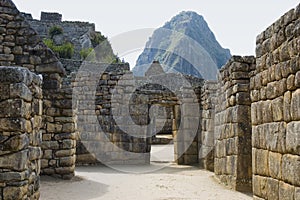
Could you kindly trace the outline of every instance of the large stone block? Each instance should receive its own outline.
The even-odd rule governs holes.
[[[285,183],[281,181],[279,183],[279,199],[282,200],[293,200],[295,195],[294,196],[295,191],[295,187],[289,184]]]
[[[265,150],[257,149],[255,151],[255,162],[256,160],[255,166],[257,174],[265,176],[269,176],[269,158],[268,160],[269,155],[269,151]]]
[[[296,186],[300,186],[300,161],[299,157],[300,156],[287,154],[283,156],[282,161],[282,177],[285,182],[287,182]]]
[[[267,194],[268,198],[266,199],[279,200],[279,181],[275,179],[271,178],[268,178],[267,181]]]
[[[29,145],[29,139],[27,134],[20,134],[22,135],[17,135],[10,138],[3,143],[2,144],[2,151],[10,151],[14,152],[22,150],[28,147]]]
[[[3,199],[6,200],[12,200],[23,199],[27,193],[28,187],[28,185],[24,185],[26,186],[16,187],[5,187],[3,190]]]
[[[22,132],[26,132],[30,130],[31,128],[31,123],[27,121],[23,118],[0,118],[0,131],[11,131]]]
[[[272,102],[273,120],[273,121],[277,122],[278,121],[282,121],[283,119],[283,97],[281,97],[274,99]]]
[[[12,84],[18,83],[22,83],[22,82],[28,85],[31,83],[33,78],[32,75],[28,69],[19,67],[0,67],[0,82],[3,83],[14,83]]]
[[[28,150],[23,150],[25,151],[22,151],[6,155],[2,155],[0,161],[0,167],[3,168],[19,171],[23,171],[27,168],[28,156]]]
[[[278,180],[282,179],[281,178],[282,171],[281,173],[282,167],[282,155],[278,153],[269,152],[269,168],[270,176],[277,179]]]
[[[291,116],[292,120],[296,121],[300,121],[300,89],[296,90],[296,91],[292,93],[291,106]]]
[[[299,133],[300,127],[300,122],[291,122],[287,125],[286,140],[286,148],[288,152],[293,154],[300,155],[300,131]]]
[[[291,120],[291,105],[292,93],[290,91],[286,91],[288,92],[285,92],[284,96],[283,105],[283,113],[284,121],[286,122],[290,122]]]
[[[266,140],[267,148],[272,151],[276,152],[285,153],[286,151],[286,142],[284,138],[286,138],[286,124],[283,122],[273,122],[275,123],[270,123],[265,125],[265,127],[264,132],[266,133],[266,137],[263,139]]]

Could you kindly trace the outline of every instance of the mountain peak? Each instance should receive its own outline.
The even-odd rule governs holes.
[[[209,79],[215,79],[217,69],[223,66],[231,56],[229,50],[222,48],[216,39],[213,33],[210,29],[204,17],[192,11],[183,11],[173,17],[170,21],[166,22],[164,26],[154,31],[152,36],[147,43],[143,53],[138,58],[136,66],[133,70],[133,73],[138,76],[144,75],[145,72],[154,60],[159,60],[162,64],[166,72],[176,71],[182,73],[199,77],[201,77],[205,72],[210,71]]]

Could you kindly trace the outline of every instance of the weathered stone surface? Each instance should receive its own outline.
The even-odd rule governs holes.
[[[300,122],[291,122],[287,125],[286,142],[286,147],[288,152],[291,153],[298,155],[300,154],[300,136],[299,132],[300,128]]]
[[[1,168],[5,168],[14,170],[19,171],[23,171],[25,170],[27,166],[28,156],[28,150],[24,150],[22,151],[6,155],[2,155],[0,161],[0,166]]]
[[[279,181],[275,179],[269,178],[267,180],[267,189],[266,187],[268,199],[280,200],[279,199]]]
[[[300,182],[300,167],[299,169],[300,161],[299,156],[287,154],[282,157],[282,176],[283,180],[289,183],[294,185],[299,186]]]
[[[296,24],[299,19],[299,15],[295,14],[298,8],[288,12],[265,31],[261,35],[257,37],[257,66],[255,70],[251,72],[252,76],[250,81],[251,89],[252,111],[251,115],[253,128],[252,136],[253,156],[255,156],[253,166],[255,169],[253,171],[253,187],[255,198],[270,199],[297,199],[296,192],[300,182],[299,179],[299,139],[300,139],[299,132],[300,128],[298,124],[300,118],[299,106],[300,108],[299,93],[299,50],[295,41],[299,41],[299,35],[293,33],[297,32]],[[268,180],[268,187],[261,188],[263,177]],[[255,81],[261,80],[262,85],[267,87],[259,91],[254,90],[261,85]]]
[[[292,93],[291,106],[291,110],[290,108],[291,113],[291,117],[293,121],[300,121],[300,113],[299,109],[300,105],[300,89],[296,90],[296,91]]]
[[[279,199],[282,200],[287,200],[294,199],[294,194],[295,190],[293,186],[288,184],[281,181],[279,183]]]

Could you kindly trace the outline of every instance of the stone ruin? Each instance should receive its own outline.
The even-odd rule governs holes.
[[[220,71],[217,81],[210,81],[184,76],[189,88],[179,88],[184,84],[182,75],[166,74],[159,70],[158,63],[146,73],[148,77],[135,79],[126,64],[113,65],[74,61],[67,64],[77,66],[78,73],[69,74],[50,49],[46,47],[32,26],[30,16],[19,12],[11,0],[0,0],[0,41],[0,131],[0,199],[39,199],[40,175],[49,175],[64,179],[70,179],[74,176],[75,164],[146,164],[150,163],[151,137],[159,130],[170,130],[174,137],[175,157],[177,164],[196,164],[205,169],[212,171],[221,182],[236,190],[244,192],[253,192],[253,199],[300,199],[300,54],[300,5],[288,12],[257,37],[256,57],[245,57],[233,56]],[[62,15],[44,13],[42,19],[43,23],[60,23]],[[157,112],[167,116],[165,121],[155,115]],[[171,82],[170,88],[162,86],[169,86],[165,79]],[[148,128],[139,130],[137,125]],[[138,130],[135,134],[127,134],[134,131]],[[192,92],[195,98],[188,95]]]

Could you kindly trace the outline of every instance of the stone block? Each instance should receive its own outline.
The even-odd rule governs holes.
[[[69,133],[74,132],[75,132],[76,128],[74,123],[67,123],[63,124],[62,128],[62,132],[68,132],[66,133],[71,132]]]
[[[296,186],[300,186],[300,161],[299,156],[295,155],[287,154],[285,155],[283,155],[282,162],[282,177],[285,182],[292,184]]]
[[[300,187],[295,187],[295,191],[294,196],[295,194],[295,200],[300,200]]]
[[[55,156],[58,157],[64,157],[73,156],[75,153],[75,149],[69,149],[67,150],[60,150],[55,152]]]
[[[17,135],[10,138],[3,143],[2,144],[2,151],[10,151],[14,152],[22,150],[28,147],[29,145],[29,139],[27,135],[28,134],[20,134],[22,135]]]
[[[32,101],[32,93],[28,87],[23,83],[17,83],[13,84],[10,84],[10,98],[18,98],[25,99],[23,100],[30,102],[28,101]]]
[[[291,74],[293,75],[290,75],[287,79],[287,89],[291,91],[296,89],[295,82],[295,75]]]
[[[279,183],[279,199],[282,200],[294,200],[295,192],[295,187],[291,185],[281,181]]]
[[[283,113],[284,121],[286,122],[290,122],[291,120],[291,105],[292,93],[290,91],[286,91],[288,92],[285,92],[284,96],[283,105]]]
[[[261,102],[262,118],[263,123],[268,123],[273,122],[273,117],[272,104],[270,100],[266,101]]]
[[[295,87],[300,88],[300,71],[298,71],[295,76],[295,84],[294,82],[295,86]]]
[[[279,200],[279,181],[275,179],[271,178],[267,178],[267,196],[268,198],[266,199]]]
[[[256,160],[255,166],[257,174],[265,176],[269,176],[269,161],[268,156],[269,158],[269,152],[266,150],[256,149],[255,154],[255,162]]]
[[[275,123],[270,123],[266,125],[264,131],[266,134],[266,138],[265,138],[267,146],[268,149],[275,152],[285,153],[286,151],[286,141],[283,139],[286,138],[286,124],[283,122],[276,122],[278,123],[273,122]]]
[[[8,131],[23,132],[30,131],[26,128],[29,128],[27,122],[24,118],[0,118],[0,131]]]
[[[27,177],[26,173],[24,172],[3,172],[1,173],[0,174],[0,181],[3,182],[19,181],[24,181]]]
[[[62,167],[74,166],[75,165],[76,157],[74,154],[73,156],[63,157],[62,156],[59,160],[59,166]]]
[[[293,154],[300,155],[300,132],[299,134],[300,126],[300,122],[291,122],[287,125],[286,140],[286,148],[288,152]]]
[[[253,194],[256,196],[258,196],[262,198],[263,199],[267,199],[267,179],[266,177],[254,175],[253,178]]]
[[[2,155],[0,161],[0,167],[3,168],[10,169],[18,171],[23,171],[27,168],[28,156],[28,150],[25,150],[11,154],[6,155]]]
[[[28,159],[31,161],[40,159],[42,156],[42,151],[40,147],[29,147],[29,153],[28,157],[29,155]]]
[[[300,121],[300,89],[297,89],[296,91],[292,93],[291,106],[291,110],[290,108],[291,113],[291,117],[293,121]]]
[[[3,83],[14,83],[12,84],[18,83],[22,83],[22,82],[28,85],[32,82],[32,75],[28,69],[19,67],[0,67],[0,82]],[[7,55],[1,54],[0,57],[0,61],[4,56],[4,59],[10,59],[11,56],[14,56],[12,55]]]
[[[277,153],[269,152],[269,159],[268,157],[269,161],[268,160],[269,164],[269,168],[270,176],[277,179],[278,180],[282,179],[281,178],[282,171],[281,173],[282,167],[282,155],[279,153]]]
[[[63,125],[59,124],[49,123],[47,123],[47,131],[50,133],[58,133],[62,131]]]
[[[272,107],[273,117],[273,121],[277,122],[278,121],[282,121],[283,119],[283,97],[278,97],[280,98],[277,98],[273,100],[272,101]]]
[[[23,199],[27,193],[28,189],[28,185],[24,185],[26,186],[16,187],[5,187],[3,190],[3,199],[6,200],[12,200]]]
[[[232,114],[232,119],[233,119],[232,121],[236,123],[250,123],[251,106],[250,108],[250,106],[240,105],[233,107]]]

